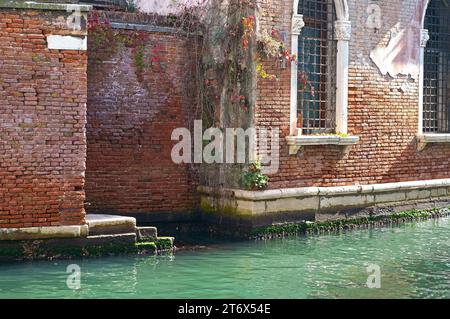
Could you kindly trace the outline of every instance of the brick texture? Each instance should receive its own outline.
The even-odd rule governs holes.
[[[171,151],[176,142],[170,140],[173,129],[180,127],[189,127],[189,123],[193,123],[196,91],[192,86],[195,82],[197,57],[195,47],[196,40],[168,33],[159,33],[143,31],[141,43],[145,47],[143,57],[144,64],[139,68],[136,63],[136,49],[132,47],[118,49],[112,54],[102,54],[93,44],[95,39],[91,37],[88,44],[89,50],[88,103],[86,192],[89,212],[129,213],[150,212],[167,212],[188,211],[197,205],[195,174],[188,166],[172,163]],[[120,34],[129,37],[132,31],[121,30]],[[100,61],[93,56],[109,56]]]
[[[94,39],[89,39],[89,52],[47,49],[46,34],[74,34],[66,26],[67,13],[51,11],[0,9],[0,227],[20,227],[83,224],[85,193],[89,211],[115,213],[173,212],[190,210],[199,204],[195,189],[199,180],[193,167],[173,163],[170,156],[175,141],[170,140],[174,128],[191,126],[194,119],[199,119],[197,112],[196,67],[198,59],[197,39],[173,34],[147,31],[142,33],[143,56],[139,67],[136,48],[125,46],[111,54],[93,46]],[[338,146],[307,147],[295,156],[290,156],[284,138],[289,134],[290,100],[290,68],[282,69],[276,64],[266,63],[265,67],[268,73],[277,75],[278,81],[258,79],[255,121],[256,126],[279,127],[281,131],[280,171],[271,176],[270,187],[333,186],[450,178],[450,144],[431,145],[421,152],[416,149],[419,88],[417,81],[403,77],[392,78],[382,75],[368,55],[378,43],[388,40],[390,29],[398,23],[405,25],[414,8],[415,0],[399,1],[394,5],[386,1],[379,3],[382,11],[382,28],[376,32],[366,28],[368,0],[348,0],[353,30],[350,46],[349,90],[349,133],[360,137],[361,141],[345,155]],[[292,0],[261,1],[265,13],[260,20],[260,26],[277,29],[288,34],[288,48],[291,25]],[[130,36],[132,31],[121,30],[122,36]]]
[[[84,175],[86,152],[85,127],[86,120],[87,64],[87,56],[85,52],[78,51],[48,50],[46,40],[46,34],[72,34],[72,30],[66,29],[67,12],[28,10],[0,10],[0,228],[84,224]]]
[[[267,126],[278,127],[282,130],[279,172],[271,177],[271,188],[313,186],[336,186],[434,179],[450,177],[450,144],[438,144],[430,146],[421,152],[417,151],[416,133],[418,129],[418,82],[401,76],[395,79],[382,75],[369,57],[370,52],[381,42],[389,40],[389,30],[399,22],[404,26],[415,7],[416,0],[400,1],[394,5],[388,1],[379,3],[382,13],[382,28],[375,33],[366,27],[368,0],[348,0],[353,30],[350,45],[349,94],[349,133],[360,137],[361,141],[353,147],[348,155],[344,155],[338,146],[327,146],[307,147],[295,156],[288,155],[288,148],[284,139],[289,133],[290,95],[290,68],[283,70],[269,64],[265,66],[268,72],[278,75],[278,80],[258,80],[258,99],[255,111],[255,121],[257,126]],[[274,27],[290,34],[293,1],[274,0],[269,2],[271,6],[268,14],[261,18],[261,26]],[[267,9],[268,4],[262,4]]]

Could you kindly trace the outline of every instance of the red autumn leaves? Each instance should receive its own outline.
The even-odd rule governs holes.
[[[249,40],[254,34],[255,30],[255,18],[254,16],[250,16],[248,17],[243,17],[242,20],[243,31],[242,42],[242,46],[245,50],[246,49],[248,48]]]

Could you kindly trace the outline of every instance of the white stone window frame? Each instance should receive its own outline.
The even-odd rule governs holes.
[[[336,136],[325,136],[303,135],[301,129],[297,129],[297,122],[298,102],[297,98],[298,82],[298,64],[293,62],[291,66],[290,111],[290,135],[286,139],[289,146],[289,151],[291,155],[295,155],[303,146],[312,145],[341,145],[346,150],[359,141],[359,137],[353,136],[348,136],[348,92],[349,42],[351,38],[351,22],[349,18],[349,13],[347,0],[333,0],[336,10],[336,21],[334,22],[335,36],[337,43],[336,66],[336,126],[335,130]],[[291,36],[291,54],[298,57],[298,42],[302,29],[305,25],[302,14],[297,14],[300,0],[294,0]]]
[[[425,133],[423,125],[423,115],[424,107],[423,109],[424,95],[424,75],[425,53],[425,49],[430,38],[428,30],[424,28],[425,26],[425,20],[429,4],[431,0],[428,0],[423,13],[421,23],[420,42],[419,81],[419,99],[418,130],[417,134],[418,148],[419,151],[423,150],[428,144],[433,143],[450,143],[450,133]]]

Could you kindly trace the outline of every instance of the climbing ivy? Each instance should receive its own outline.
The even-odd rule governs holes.
[[[152,61],[158,60],[161,58],[156,56],[146,57],[146,44],[150,43],[146,39],[146,32],[141,30],[130,30],[124,31],[113,28],[108,18],[102,15],[97,11],[95,11],[90,14],[88,21],[90,50],[90,59],[95,63],[100,63],[109,59],[120,50],[127,48],[131,48],[133,55],[133,60],[138,79],[142,80],[143,73],[146,68],[152,66]]]

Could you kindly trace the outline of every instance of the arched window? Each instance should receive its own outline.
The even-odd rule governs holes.
[[[341,145],[347,150],[359,141],[359,137],[348,135],[348,94],[349,44],[351,37],[351,25],[347,0],[294,0],[291,37],[291,53],[299,58],[297,63],[292,63],[291,67],[290,110],[290,134],[286,139],[289,149],[289,154],[294,155],[304,146],[311,145]],[[329,133],[334,136],[322,136],[323,133]]]
[[[425,15],[424,28],[428,30],[429,39],[424,50],[423,81],[423,133],[450,133],[450,6],[444,4],[443,0],[431,0]]]
[[[336,20],[335,8],[332,0],[300,0],[298,6],[298,14],[303,16],[304,27],[302,29],[298,39],[297,96],[297,127],[302,130],[301,134],[309,134],[334,133],[336,128],[336,42],[334,38],[334,23]]]

